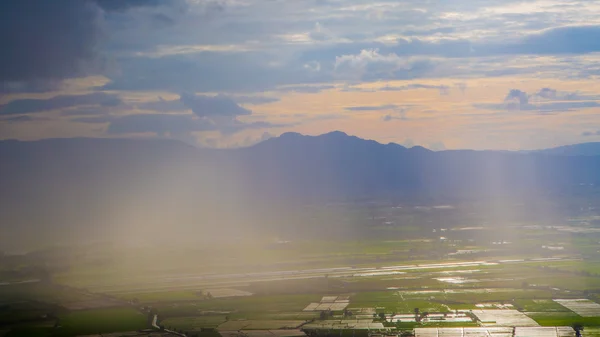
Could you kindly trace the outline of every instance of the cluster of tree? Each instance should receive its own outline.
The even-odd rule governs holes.
[[[196,296],[200,297],[202,299],[208,300],[213,298],[213,296],[210,292],[206,292],[206,293],[202,290],[200,290],[196,292]]]
[[[334,311],[328,310],[324,311],[321,311],[320,314],[320,319],[323,320],[324,320],[330,317],[333,317],[334,313],[332,312]]]

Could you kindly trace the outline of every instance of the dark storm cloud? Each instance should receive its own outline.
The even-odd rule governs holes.
[[[92,0],[101,8],[107,11],[122,11],[134,7],[152,6],[156,6],[167,3],[183,2],[178,0]]]
[[[0,81],[14,81],[48,79],[58,79],[80,75],[84,73],[85,64],[91,62],[95,56],[94,48],[98,39],[97,23],[100,19],[98,9],[91,1],[73,0],[50,1],[40,0],[21,0],[17,1],[0,1],[0,44],[2,48],[0,55]]]
[[[0,115],[10,115],[36,113],[44,111],[66,108],[83,105],[99,105],[105,107],[112,107],[120,105],[122,102],[118,95],[98,92],[82,95],[63,95],[57,96],[47,99],[24,99],[14,100],[0,107]]]
[[[40,93],[55,90],[60,88],[61,84],[61,80],[31,80],[9,81],[4,81],[0,78],[0,93],[34,93]]]
[[[177,0],[106,0],[18,0],[18,1],[0,1],[0,45],[2,49],[0,56],[0,82],[45,81],[54,81],[98,72],[102,67],[102,62],[98,49],[98,44],[101,38],[101,27],[103,19],[103,12],[121,11],[138,6],[155,6],[162,3],[169,3]]]

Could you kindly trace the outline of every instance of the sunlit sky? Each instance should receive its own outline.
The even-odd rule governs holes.
[[[289,131],[315,135],[337,130],[383,143],[394,142],[408,146],[419,145],[434,149],[533,149],[600,140],[600,2],[593,0],[570,1],[462,0],[403,0],[377,1],[347,0],[25,0],[0,3],[0,138],[29,140],[60,137],[155,137],[177,139],[202,147],[244,147]]]

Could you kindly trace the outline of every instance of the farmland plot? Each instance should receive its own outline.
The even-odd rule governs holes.
[[[575,331],[570,327],[518,327],[514,328],[508,327],[466,327],[462,328],[415,328],[415,337],[437,337],[441,336],[448,337],[568,337],[575,336]]]
[[[600,304],[591,301],[587,299],[556,299],[554,301],[583,317],[600,317]]]
[[[324,296],[319,303],[311,303],[302,310],[306,312],[309,311],[325,311],[329,310],[334,311],[341,311],[345,309],[349,304],[349,296]]]
[[[523,327],[532,326],[539,326],[539,324],[532,319],[526,315],[516,310],[473,310],[473,312],[482,323],[485,326],[499,326],[510,327],[519,326]]]

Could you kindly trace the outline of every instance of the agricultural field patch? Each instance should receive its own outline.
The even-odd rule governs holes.
[[[264,337],[266,336],[271,337],[303,337],[307,335],[300,330],[246,330],[244,331],[219,331],[221,337]]]
[[[193,330],[203,328],[217,328],[218,326],[226,321],[226,316],[218,316],[204,316],[182,317],[169,318],[161,321],[160,324],[164,326],[169,329],[173,328],[183,330]]]
[[[532,313],[527,313],[527,315],[536,321],[539,325],[544,326],[570,326],[577,323],[584,325],[586,327],[600,327],[600,317],[582,317],[578,315],[573,312],[534,312]]]
[[[218,326],[218,330],[230,331],[231,330],[264,330],[287,329],[294,329],[299,327],[305,323],[305,321],[297,321],[275,320],[233,320],[231,321],[227,321],[223,323]]]
[[[314,302],[307,305],[303,310],[304,312],[317,311],[329,311],[327,310],[336,311],[341,311],[345,309],[349,304],[350,300],[349,301],[349,296],[323,296],[320,302]]]
[[[326,320],[307,324],[303,326],[304,329],[313,330],[345,330],[349,329],[362,330],[370,330],[383,329],[384,327],[383,323],[375,322],[360,322],[341,320]]]
[[[548,299],[515,299],[513,302],[515,307],[521,311],[532,312],[563,312],[565,311],[570,312],[571,310],[560,304],[552,300]]]
[[[461,337],[465,336],[474,337],[560,337],[568,337],[575,336],[575,331],[570,327],[515,327],[514,332],[512,327],[467,327],[463,328],[415,328],[415,337],[436,337],[440,336],[451,337]]]
[[[583,317],[600,317],[600,304],[594,302],[587,299],[556,299],[555,302],[565,307]]]
[[[60,336],[69,336],[84,335],[125,331],[133,331],[143,329],[149,326],[147,316],[133,309],[127,308],[117,308],[115,309],[100,309],[77,311],[64,314],[59,316],[59,322],[60,328],[56,328],[55,335]]]
[[[516,310],[495,309],[489,310],[482,310],[478,309],[472,311],[475,316],[480,320],[483,326],[497,326],[504,327],[527,326],[540,326],[537,322],[526,315]]]

